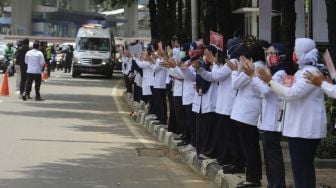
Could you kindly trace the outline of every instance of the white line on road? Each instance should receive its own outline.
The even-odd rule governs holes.
[[[133,125],[130,121],[129,118],[123,117],[121,118],[125,124],[132,133],[141,143],[145,145],[145,147],[150,148],[154,148],[151,144],[155,144],[156,142],[146,139],[135,129]],[[115,98],[118,96],[122,96],[122,89],[118,89],[117,86],[121,83],[119,82],[116,87],[115,86],[112,90],[112,95],[114,102],[115,100],[116,107],[119,112],[124,113],[124,111],[122,111],[122,108],[119,99]]]

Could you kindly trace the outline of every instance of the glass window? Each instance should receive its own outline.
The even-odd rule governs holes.
[[[110,51],[110,39],[106,38],[93,38],[82,37],[79,41],[79,50],[85,50],[102,51]]]

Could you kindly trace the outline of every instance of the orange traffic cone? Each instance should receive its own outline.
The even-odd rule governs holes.
[[[49,76],[48,78],[48,66],[49,65],[45,64],[44,70],[42,74],[42,79],[44,80],[48,80]]]
[[[4,75],[4,79],[3,80],[1,89],[1,93],[0,95],[3,96],[9,96],[9,92],[8,81],[8,75],[7,71]]]

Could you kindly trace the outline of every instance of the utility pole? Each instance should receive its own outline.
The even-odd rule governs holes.
[[[193,41],[198,39],[198,0],[191,0],[191,21],[192,39]]]

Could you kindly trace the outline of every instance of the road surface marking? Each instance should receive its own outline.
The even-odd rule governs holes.
[[[129,118],[125,117],[121,117],[121,118],[125,124],[132,133],[141,143],[145,145],[145,147],[150,148],[155,148],[150,144],[155,144],[156,142],[146,139],[135,129],[132,123]],[[112,96],[117,108],[118,112],[123,113],[125,113],[122,109],[120,102],[120,101],[121,100],[116,98],[119,97],[123,95],[123,91],[122,89],[118,89],[117,86],[120,85],[120,80],[117,85],[112,89]]]

